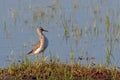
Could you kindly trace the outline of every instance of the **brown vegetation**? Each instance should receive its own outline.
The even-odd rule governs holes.
[[[116,68],[108,69],[104,67],[98,67],[100,66],[92,67],[88,66],[90,67],[85,66],[81,66],[77,64],[72,64],[72,65],[67,64],[63,64],[60,62],[48,62],[50,63],[42,62],[38,63],[36,62],[32,63],[34,62],[31,62],[27,63],[23,63],[18,65],[14,65],[13,67],[13,65],[5,69],[0,69],[0,80],[17,80],[15,79],[24,80],[42,80],[40,79],[49,80],[87,80],[85,79],[90,80],[120,80],[120,70],[119,72]]]

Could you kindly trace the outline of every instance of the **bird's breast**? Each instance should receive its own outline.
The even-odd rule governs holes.
[[[48,44],[48,39],[44,36],[45,37],[41,38],[41,43],[40,48],[40,52],[42,52],[47,48]]]

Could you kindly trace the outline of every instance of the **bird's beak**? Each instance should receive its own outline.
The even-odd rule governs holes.
[[[49,31],[45,30],[43,31],[47,32]]]

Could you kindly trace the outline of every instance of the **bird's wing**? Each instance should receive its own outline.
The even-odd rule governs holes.
[[[34,46],[34,48],[27,54],[31,54],[37,49],[38,49],[39,46],[40,48],[40,43],[42,42],[38,41]]]

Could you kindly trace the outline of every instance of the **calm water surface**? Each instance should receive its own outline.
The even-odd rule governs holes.
[[[45,56],[51,56],[49,55],[55,56],[60,58],[62,62],[68,62],[70,59],[70,55],[72,51],[74,54],[74,60],[78,60],[79,57],[83,56],[84,59],[88,57],[91,58],[91,57],[95,57],[94,63],[98,64],[100,63],[104,65],[106,61],[106,57],[107,49],[110,49],[113,55],[113,57],[111,57],[111,64],[114,65],[120,66],[120,49],[119,38],[120,8],[120,1],[118,0],[65,0],[0,0],[0,67],[4,67],[9,65],[9,60],[14,59],[12,60],[16,59],[18,60],[21,56],[23,53],[25,57],[26,55],[33,47],[33,45],[37,42],[38,38],[36,31],[37,26],[39,25],[49,31],[48,33],[44,33],[47,37],[49,40],[49,45],[45,52]],[[82,64],[86,64],[86,60],[83,60]],[[35,56],[32,56],[31,59],[35,59]],[[109,30],[107,35],[107,30],[109,26]]]

